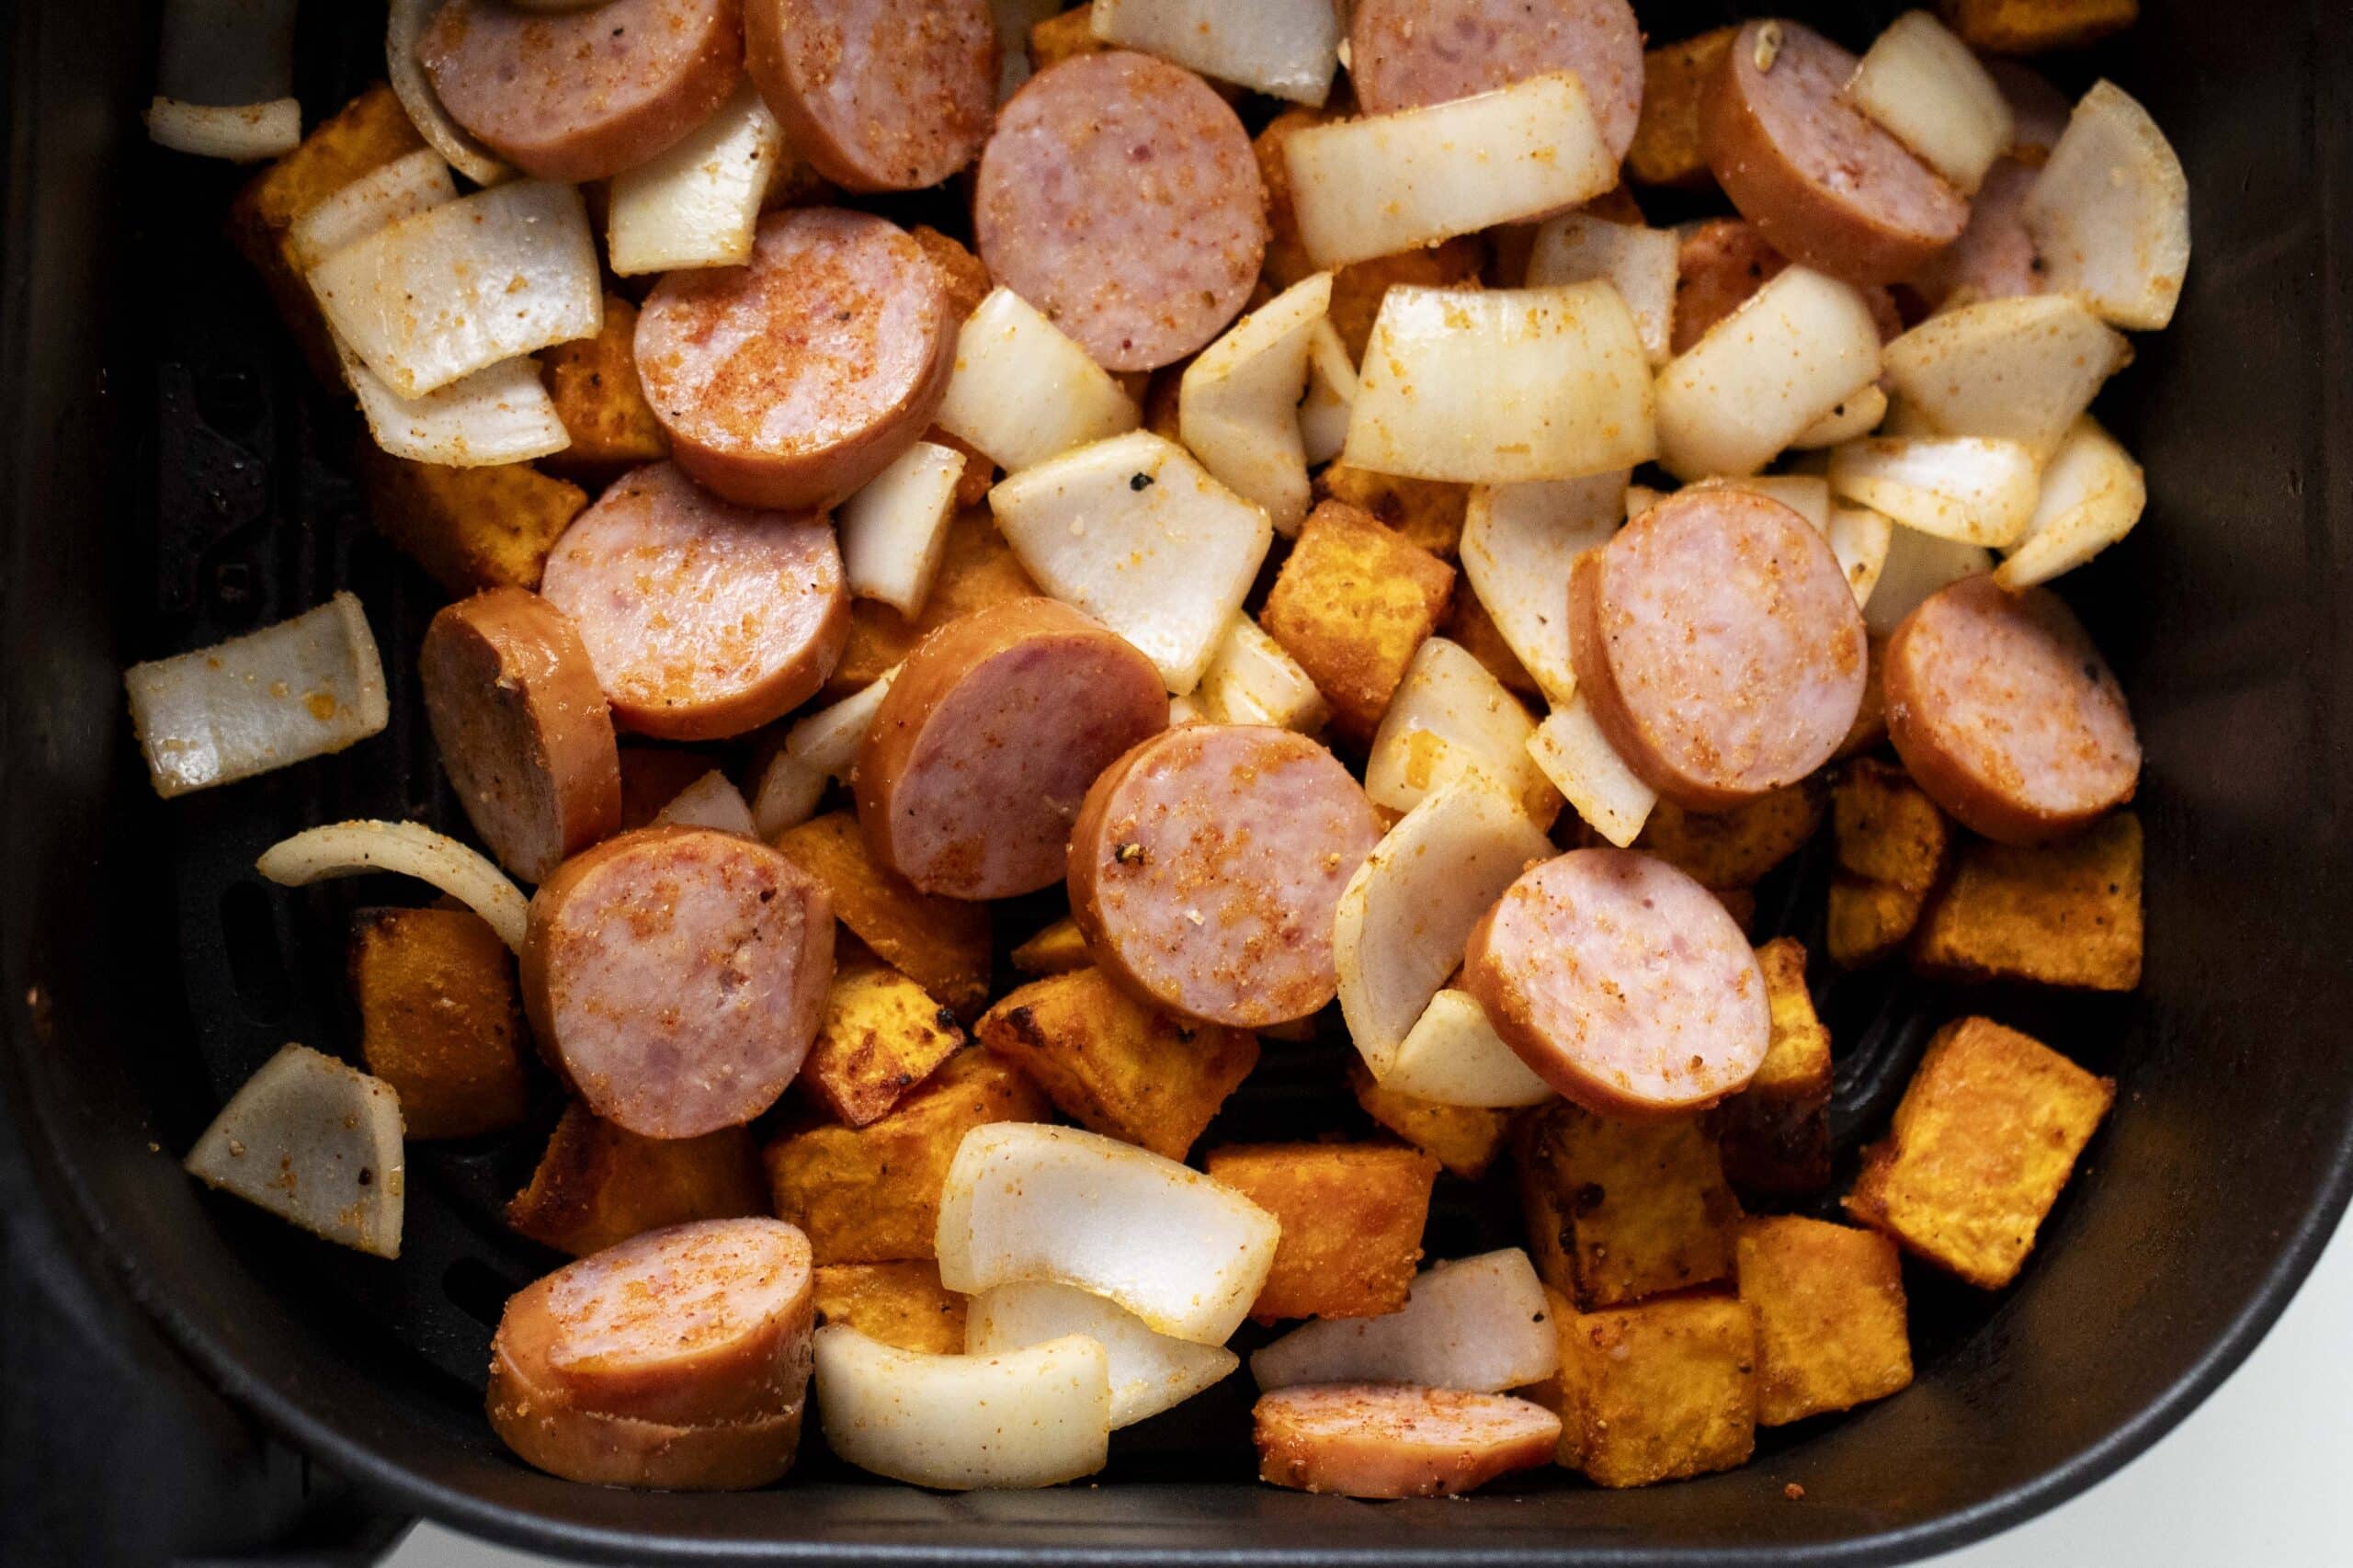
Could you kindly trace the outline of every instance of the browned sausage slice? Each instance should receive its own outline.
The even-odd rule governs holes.
[[[1132,990],[1174,1012],[1230,1027],[1256,1028],[1304,1017],[1331,1002],[1337,991],[1332,932],[1338,896],[1384,832],[1381,817],[1356,781],[1325,747],[1294,733],[1268,727],[1191,724],[1143,742],[1106,771],[1088,791],[1070,843],[1068,883],[1073,912],[1095,960]]]
[[[1722,810],[1799,780],[1828,760],[1855,721],[1867,672],[1866,631],[1850,590],[1826,541],[1800,515],[1778,502],[1736,487],[1687,488],[1649,508],[1602,548],[1582,556],[1571,573],[1568,621],[1574,675],[1600,725],[1628,766],[1661,794],[1694,810]]]
[[[524,1004],[537,1039],[596,1113],[642,1136],[676,1140],[746,1122],[770,1106],[796,1074],[817,1031],[833,968],[834,920],[824,888],[783,855],[756,842],[709,829],[660,826],[620,835],[567,861],[534,895],[519,971]]]
[[[537,594],[506,586],[446,607],[434,618],[422,642],[420,670],[427,716],[438,754],[473,827],[506,870],[529,882],[541,881],[565,858],[619,829],[622,811],[619,756],[611,716],[585,645],[568,616]]]
[[[1955,189],[1840,96],[1858,62],[1855,56],[1800,23],[1752,20],[1744,27],[1701,96],[1701,137],[1711,168],[1733,204],[1786,257],[1859,285],[1901,280],[1961,235],[1969,206]]]
[[[1480,94],[1549,72],[1568,71],[1578,76],[1613,161],[1623,161],[1639,121],[1643,79],[1643,37],[1629,0],[1358,0],[1350,28],[1350,77],[1363,109],[1383,114]]]
[[[1148,370],[1173,362],[1203,347],[1241,310],[1256,282],[1267,239],[1266,193],[1247,135],[1233,109],[1197,75],[1155,58],[1122,50],[1069,58],[1033,77],[1004,106],[980,162],[974,204],[976,244],[992,275],[1049,316],[1103,366],[1117,371]]]
[[[1745,935],[1714,893],[1660,858],[1633,851],[1597,848],[1572,851],[1525,871],[1480,921],[1467,943],[1462,979],[1497,1032],[1535,1073],[1568,1098],[1604,1116],[1659,1115],[1698,1110],[1745,1086],[1762,1062],[1769,1039],[1769,1015],[1762,974]]]
[[[1254,1436],[1260,1457],[1260,1480],[1279,1486],[1370,1499],[1451,1495],[1470,1491],[1505,1473],[1546,1463],[1552,1458],[1563,1428],[1559,1415],[1525,1399],[1395,1383],[1302,1385],[1263,1394],[1254,1409]]]
[[[2137,735],[2120,685],[2080,624],[2059,597],[2040,587],[2014,596],[1983,574],[1953,585],[1923,602],[1899,625],[1887,648],[1884,678],[1889,734],[1913,778],[1949,814],[1985,837],[2014,845],[2039,844],[2079,828],[2133,797],[2142,760]]]
[[[575,622],[616,718],[624,728],[667,740],[704,740],[739,734],[779,717],[816,693],[840,656],[850,631],[847,593],[833,528],[821,515],[753,512],[726,503],[699,489],[672,464],[654,464],[625,475],[567,528],[548,558],[540,591]]]
[[[991,10],[983,0],[745,0],[746,64],[762,96],[781,123],[794,151],[836,185],[857,191],[913,190],[938,184],[972,160],[989,132],[995,106],[999,45]]]
[[[701,124],[733,91],[742,62],[739,0],[614,0],[590,10],[537,14],[491,0],[448,0],[418,41],[418,57],[449,116],[506,160],[536,177],[568,182],[599,180],[650,160]]]
[[[752,259],[744,267],[671,272],[654,289],[640,316],[634,346],[638,369],[650,404],[671,437],[675,460],[699,483],[739,506],[778,508],[831,506],[875,476],[923,433],[945,392],[956,334],[941,274],[913,237],[880,217],[820,207],[775,212],[759,222]]]
[[[1050,599],[1027,597],[960,618],[932,632],[910,653],[868,729],[854,772],[860,826],[874,855],[924,892],[978,901],[1035,892],[1064,877],[1073,823],[1095,778],[1132,746],[1166,728],[1169,705],[1164,684],[1150,660],[1124,640],[1080,612]]]

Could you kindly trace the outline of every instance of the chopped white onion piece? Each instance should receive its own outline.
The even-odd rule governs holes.
[[[1464,991],[1442,988],[1433,997],[1399,1048],[1389,1072],[1379,1080],[1383,1088],[1438,1104],[1490,1108],[1534,1106],[1554,1098],[1554,1091],[1529,1067],[1495,1032],[1478,1001]]]
[[[1300,1327],[1252,1355],[1250,1370],[1262,1391],[1310,1383],[1380,1381],[1490,1392],[1540,1381],[1558,1366],[1559,1334],[1540,1280],[1525,1251],[1512,1248],[1435,1265],[1415,1278],[1404,1309],[1378,1317],[1326,1320]]]
[[[863,741],[902,665],[893,665],[859,690],[796,722],[786,733],[784,752],[822,776],[847,782]]]
[[[943,1490],[1038,1488],[1071,1481],[1100,1470],[1108,1459],[1110,1389],[1106,1351],[1092,1338],[1074,1335],[988,1357],[930,1354],[888,1346],[843,1323],[819,1327],[813,1337],[813,1390],[826,1440],[836,1455],[859,1468],[904,1483]]]
[[[2013,111],[1996,83],[1967,45],[1927,12],[1914,10],[1900,17],[1879,35],[1859,63],[1845,91],[1855,106],[1966,195],[1975,193],[1995,159],[2009,148],[2013,139]]]
[[[1871,597],[1864,608],[1865,624],[1871,634],[1890,636],[1906,615],[1923,601],[1950,584],[1992,570],[1994,558],[1984,547],[1940,538],[1899,525],[1893,528],[1885,559]]]
[[[1889,517],[1869,506],[1840,503],[1832,506],[1826,538],[1860,606],[1869,606],[1886,563],[1896,527]]]
[[[1241,1194],[1199,1172],[1125,1142],[1074,1129],[1023,1122],[984,1124],[964,1134],[944,1181],[936,1241],[941,1280],[946,1288],[970,1294],[1007,1283],[1049,1279],[1105,1296],[1136,1315],[1155,1332],[1201,1344],[1221,1345],[1242,1322],[1269,1271],[1281,1230],[1276,1219]]]
[[[1518,699],[1471,653],[1443,637],[1425,639],[1409,665],[1372,741],[1366,766],[1365,792],[1377,803],[1401,812],[1412,809],[1433,789],[1463,773],[1482,776],[1517,801],[1540,826],[1550,824],[1560,806],[1560,798],[1528,754],[1527,743],[1536,725]]]
[[[2023,219],[2045,267],[2046,290],[2077,296],[2105,320],[2126,328],[2154,330],[2168,324],[2178,300],[2190,255],[2188,186],[2176,152],[2142,106],[2112,83],[2101,80],[2079,102],[2024,201]]]
[[[1313,680],[1289,652],[1245,614],[1235,615],[1193,695],[1203,717],[1219,723],[1268,725],[1313,734],[1328,718],[1328,705]]]
[[[671,270],[742,265],[751,258],[759,210],[773,176],[785,158],[785,139],[780,127],[747,77],[723,105],[686,138],[650,160],[612,177],[608,245],[613,272],[624,277]]]
[[[460,901],[485,919],[510,948],[520,951],[526,934],[529,903],[519,889],[483,855],[458,841],[417,823],[355,820],[309,828],[271,846],[256,860],[256,869],[266,879],[284,886],[301,886],[324,880],[375,873],[404,875],[422,880]]]
[[[1885,347],[1882,359],[1890,386],[1941,434],[1992,437],[2019,442],[2040,461],[2047,460],[2106,380],[2131,359],[2131,345],[2077,301],[2063,295],[2037,295],[1980,301],[1929,317]]]
[[[713,769],[685,788],[661,809],[653,821],[655,824],[701,827],[748,838],[757,836],[752,814],[740,791],[721,770]]]
[[[1995,572],[1996,582],[2014,591],[2038,585],[2085,562],[2124,536],[2138,523],[2146,504],[2143,472],[2131,456],[2089,416],[2080,419],[2042,472],[2037,509],[2023,540]]]
[[[1634,843],[1656,801],[1656,792],[1630,768],[1600,729],[1581,693],[1560,702],[1530,738],[1528,749],[1539,767],[1580,816],[1609,843],[1622,848]]]
[[[132,721],[157,793],[165,798],[241,779],[343,749],[384,729],[390,714],[379,652],[358,599],[339,592],[328,603],[287,620],[213,646],[131,666],[124,675]]]
[[[1548,221],[1538,230],[1529,255],[1525,284],[1532,288],[1602,280],[1615,287],[1631,313],[1644,354],[1654,367],[1669,360],[1680,244],[1675,233],[1614,222],[1583,212],[1572,212]]]
[[[420,135],[455,168],[481,187],[494,186],[510,176],[515,172],[456,123],[443,107],[418,58],[417,46],[422,31],[444,0],[390,0],[386,50],[387,74],[393,92]]]
[[[1863,298],[1852,286],[1794,264],[1784,270],[1660,372],[1655,397],[1660,463],[1682,479],[1754,473],[1806,430],[1876,380],[1880,368],[1880,338],[1876,324]]]
[[[937,577],[954,509],[955,494],[967,460],[963,451],[918,440],[836,509],[835,519],[847,585],[853,596],[883,602],[909,618],[918,616]]]
[[[1533,76],[1488,93],[1385,115],[1342,120],[1301,130],[1285,141],[1284,150],[1300,236],[1315,265],[1327,267],[1404,252],[1458,234],[1559,211],[1596,197],[1617,184],[1618,167],[1599,131],[1582,85],[1571,72]]]
[[[1297,412],[1304,456],[1310,467],[1320,466],[1337,458],[1345,443],[1348,421],[1359,385],[1356,369],[1336,327],[1327,320],[1318,323],[1310,338],[1307,389]]]
[[[288,258],[298,270],[305,271],[335,251],[376,233],[392,223],[458,199],[458,192],[448,164],[431,148],[422,148],[383,165],[347,184],[297,216],[286,231],[285,243]]]
[[[1136,404],[1108,372],[1034,307],[1008,290],[998,286],[975,309],[960,330],[952,374],[934,422],[1013,474],[1076,448],[1137,428],[1141,415]]]
[[[1344,454],[1347,463],[1378,472],[1476,484],[1574,479],[1630,467],[1655,456],[1651,372],[1631,317],[1616,290],[1602,282],[1553,288],[1479,291],[1404,285],[1392,286],[1383,298],[1363,359]]]
[[[598,333],[602,312],[601,275],[581,195],[574,187],[520,180],[436,207],[396,222],[324,258],[308,274],[329,324],[399,396],[414,399],[502,360]]]
[[[2038,480],[2034,455],[2018,442],[1984,437],[1938,437],[1866,438],[1835,449],[1830,458],[1829,481],[1836,494],[1875,509],[1905,527],[1966,543],[2004,549],[2021,538],[2035,508]]]
[[[1508,646],[1551,701],[1563,701],[1575,687],[1567,626],[1567,576],[1577,556],[1609,540],[1622,518],[1628,473],[1621,470],[1576,480],[1474,487],[1469,498],[1460,545],[1460,558],[1470,585]]]
[[[378,446],[395,457],[449,467],[484,467],[524,461],[567,449],[571,439],[533,358],[524,355],[478,370],[417,398],[401,398],[336,336],[346,375]]]
[[[1159,55],[1206,75],[1298,103],[1321,107],[1328,96],[1343,29],[1333,0],[1093,0],[1089,25],[1095,37],[1113,45]]]
[[[1462,962],[1464,946],[1474,925],[1529,864],[1552,857],[1553,846],[1513,800],[1481,778],[1466,776],[1434,790],[1396,823],[1352,877],[1336,906],[1334,937],[1338,1001],[1355,1047],[1378,1079],[1392,1069],[1398,1050],[1439,989]]]
[[[1249,589],[1273,539],[1265,509],[1228,491],[1178,446],[1149,432],[1136,431],[1082,448],[1010,476],[991,491],[990,504],[999,527],[1026,570],[1046,593],[1090,614],[1152,659],[1173,695],[1192,692]]]
[[[1265,508],[1278,532],[1295,534],[1308,509],[1310,487],[1299,413],[1313,333],[1324,322],[1333,287],[1331,274],[1320,273],[1302,280],[1248,315],[1197,356],[1182,373],[1179,388],[1180,437],[1214,477],[1237,494]]]
[[[378,1257],[396,1258],[400,1254],[404,1210],[404,1127],[396,1092],[384,1082],[308,1047],[289,1043],[239,1089],[199,1138],[183,1163],[187,1171],[210,1186],[231,1193],[322,1237]]]
[[[1810,451],[1834,447],[1877,431],[1889,411],[1889,399],[1875,381],[1850,396],[1793,437],[1790,444],[1792,449]]]
[[[1630,484],[1627,489],[1625,510],[1627,520],[1631,521],[1665,498],[1668,493],[1643,484]]]
[[[260,103],[225,106],[201,105],[156,96],[142,115],[150,140],[167,150],[233,162],[253,162],[281,156],[294,150],[301,141],[301,107],[298,99],[286,97]]]
[[[761,777],[750,808],[756,837],[771,843],[779,835],[811,819],[830,780],[827,773],[790,755],[788,749],[779,748],[771,757]]]
[[[1198,1344],[1156,1333],[1136,1316],[1102,1297],[1062,1284],[1036,1281],[995,1286],[971,1301],[966,1322],[966,1352],[972,1356],[999,1355],[1074,1335],[1095,1339],[1107,1354],[1110,1393],[1109,1426],[1114,1431],[1171,1408],[1225,1378],[1239,1367],[1239,1358],[1222,1346]]]

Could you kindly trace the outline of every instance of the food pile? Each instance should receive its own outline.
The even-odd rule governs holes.
[[[2057,1048],[1978,1015],[1942,1027],[1848,1191],[1830,1192],[1832,1055],[1807,973],[1899,962],[1937,979],[2131,991],[2141,968],[2140,745],[2118,681],[2049,582],[2124,537],[2146,504],[2141,469],[2087,409],[2177,303],[2188,259],[2188,190],[2174,151],[2129,94],[2102,80],[2072,103],[2013,55],[2079,44],[2131,20],[2132,0],[1962,0],[1899,17],[1859,54],[1788,19],[1648,41],[1626,0],[1102,0],[1073,11],[959,0],[394,0],[384,85],[301,135],[282,80],[229,106],[159,99],[158,141],[269,164],[230,222],[319,376],[358,404],[373,522],[450,596],[410,658],[469,841],[410,822],[312,825],[262,858],[277,883],[392,871],[450,897],[355,915],[349,957],[365,1068],[291,1044],[235,1096],[186,1160],[191,1173],[337,1242],[397,1257],[406,1142],[511,1132],[551,1080],[568,1106],[508,1222],[572,1261],[512,1297],[491,1348],[489,1419],[524,1461],[581,1482],[704,1490],[767,1485],[792,1466],[808,1403],[835,1454],[879,1474],[940,1489],[1050,1485],[1101,1471],[1111,1435],[1244,1371],[1228,1342],[1245,1320],[1295,1325],[1248,1358],[1263,1480],[1367,1498],[1452,1494],[1547,1463],[1620,1488],[1740,1465],[1757,1432],[1892,1395],[1912,1379],[1901,1256],[1990,1290],[2014,1280],[2114,1090]],[[129,672],[131,711],[160,794],[210,788],[364,742],[391,718],[366,609],[347,593],[287,623]],[[1236,1145],[1214,1123],[1262,1060],[1319,1035],[1352,1044],[1350,1140]],[[1511,1162],[1527,1247],[1426,1258],[1432,1191]],[[1825,951],[1756,937],[1756,885],[1821,834],[1830,838]]]

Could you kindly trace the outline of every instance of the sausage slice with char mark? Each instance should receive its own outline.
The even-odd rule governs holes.
[[[983,0],[745,0],[745,23],[748,71],[796,152],[835,185],[855,191],[915,190],[938,184],[972,162],[990,131],[995,106],[999,46],[992,12]]]
[[[1561,1434],[1562,1421],[1553,1412],[1524,1399],[1395,1383],[1307,1384],[1262,1394],[1254,1410],[1254,1436],[1260,1456],[1260,1480],[1278,1486],[1370,1499],[1444,1496],[1465,1493],[1510,1471],[1535,1467],[1552,1460]]]

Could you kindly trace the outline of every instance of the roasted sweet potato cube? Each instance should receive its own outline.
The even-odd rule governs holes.
[[[923,634],[960,616],[1015,598],[1038,596],[1038,588],[1002,536],[984,505],[961,510],[949,524],[937,578],[919,616],[912,619],[877,601],[861,598],[852,601],[849,634],[841,658],[828,680],[826,692],[839,697],[863,687],[902,661]]]
[[[1456,556],[1467,512],[1469,487],[1460,483],[1383,474],[1336,461],[1316,476],[1317,497],[1347,503],[1416,547],[1446,561]]]
[[[1699,112],[1707,84],[1739,29],[1729,26],[1645,51],[1641,116],[1627,157],[1627,172],[1631,178],[1644,184],[1703,188],[1713,182],[1701,145]]]
[[[887,965],[860,964],[838,968],[828,994],[824,1020],[797,1080],[810,1096],[847,1126],[862,1127],[880,1119],[966,1043],[954,1017],[912,979]]]
[[[927,895],[871,857],[854,813],[839,811],[820,815],[779,835],[774,846],[825,886],[836,918],[884,961],[904,973],[961,1019],[975,1017],[986,1004],[992,949],[986,905]]]
[[[1336,116],[1320,108],[1290,107],[1273,117],[1254,139],[1253,147],[1267,196],[1269,238],[1261,267],[1265,278],[1279,289],[1286,289],[1320,270],[1309,256],[1299,234],[1284,145],[1297,131],[1329,122]],[[1351,356],[1360,358],[1361,343]]]
[[[1698,1116],[1634,1121],[1597,1116],[1567,1102],[1554,1102],[1528,1116],[1515,1131],[1515,1146],[1530,1254],[1544,1281],[1588,1312],[1730,1278],[1733,1270],[1733,1243],[1741,1210],[1723,1177],[1718,1149]]]
[[[958,1144],[973,1127],[997,1122],[1046,1120],[1051,1110],[1044,1096],[1017,1068],[990,1051],[970,1048],[951,1058],[889,1114],[861,1129],[829,1123],[790,1129],[763,1151],[775,1213],[807,1232],[818,1264],[885,1262],[933,1258],[941,1188]]]
[[[1023,973],[1037,975],[1055,974],[1084,967],[1091,961],[1083,937],[1074,920],[1066,916],[1044,927],[1014,949],[1009,957],[1013,967]]]
[[[964,244],[929,225],[918,224],[907,231],[939,271],[946,285],[952,316],[960,322],[972,312],[991,290],[993,282],[984,264]]]
[[[1031,25],[1028,37],[1028,51],[1033,72],[1041,72],[1069,58],[1101,51],[1112,47],[1094,36],[1090,25],[1091,6],[1082,5]]]
[[[1437,1159],[1447,1172],[1470,1180],[1483,1176],[1499,1153],[1511,1128],[1508,1113],[1499,1109],[1443,1105],[1382,1087],[1359,1061],[1349,1064],[1349,1081],[1359,1105],[1375,1122]]]
[[[1283,1233],[1269,1273],[1250,1314],[1260,1324],[1298,1317],[1369,1317],[1402,1310],[1415,1274],[1438,1161],[1417,1149],[1384,1142],[1353,1144],[1298,1142],[1220,1148],[1209,1154],[1207,1174],[1241,1192],[1279,1219]]]
[[[2073,838],[2040,847],[2016,847],[1971,839],[1961,846],[1951,877],[1931,903],[1915,937],[1913,962],[1924,974],[1965,981],[2015,981],[2098,991],[2131,991],[2140,982],[2143,941],[2142,899],[2143,833],[2136,815],[2128,811],[2112,815]]]
[[[1301,665],[1333,708],[1335,727],[1362,739],[1376,730],[1416,649],[1438,628],[1456,575],[1452,568],[1346,502],[1324,501],[1310,514],[1265,603],[1259,623]]]
[[[312,290],[285,248],[285,235],[297,218],[355,179],[426,145],[389,86],[379,84],[313,129],[294,151],[277,160],[246,185],[231,205],[228,230],[233,244],[259,273],[316,377],[339,390],[344,384],[343,370]]]
[[[1451,598],[1441,633],[1471,653],[1506,688],[1529,697],[1540,696],[1540,688],[1511,649],[1482,601],[1466,582],[1459,582]]]
[[[596,336],[558,345],[540,354],[541,376],[572,443],[566,449],[543,460],[550,469],[600,483],[632,467],[663,460],[669,454],[670,441],[643,395],[633,353],[638,308],[624,297],[608,291],[604,300],[602,328]]]
[[[2016,1278],[2080,1153],[2114,1098],[2114,1085],[2032,1039],[1982,1017],[1949,1023],[1932,1040],[1895,1113],[1888,1137],[1865,1151],[1860,1175],[1844,1204],[1849,1215],[1894,1238],[1905,1249],[1983,1289],[1998,1289]]]
[[[349,972],[362,1023],[361,1051],[369,1071],[392,1085],[399,1096],[405,1137],[419,1140],[470,1137],[515,1126],[526,1114],[528,1089],[523,1063],[525,1027],[518,1006],[514,957],[486,920],[466,909],[379,908],[357,914],[349,951]]]
[[[1131,1142],[1180,1162],[1228,1096],[1257,1062],[1258,1044],[1248,1031],[1180,1020],[1136,1000],[1092,966],[1031,981],[1002,999],[979,1020],[975,1031],[982,1043],[1022,1067],[1063,1112],[1090,1130]]]
[[[1559,1394],[1563,1426],[1559,1460],[1606,1488],[1640,1486],[1728,1469],[1745,1462],[1753,1452],[1756,1415],[1756,1335],[1749,1310],[1731,1296],[1697,1295],[1659,1299],[1634,1306],[1563,1316]]]
[[[1663,799],[1654,807],[1633,847],[1659,857],[1711,890],[1748,889],[1806,845],[1824,818],[1829,792],[1812,778],[1771,791],[1722,813],[1699,813]]]
[[[1847,968],[1868,965],[1896,950],[1910,937],[1942,872],[1952,834],[1944,814],[1900,767],[1869,757],[1848,763],[1833,788],[1834,870],[1827,898],[1826,949],[1832,961]]]
[[[818,1267],[813,1272],[814,1306],[822,1323],[845,1324],[882,1343],[911,1351],[959,1355],[964,1352],[968,1297],[943,1288],[936,1263],[925,1259],[871,1264],[835,1264]]]
[[[1756,950],[1772,1017],[1768,1055],[1745,1089],[1723,1102],[1712,1117],[1725,1173],[1737,1190],[1774,1195],[1797,1195],[1820,1191],[1831,1179],[1827,1108],[1832,1082],[1831,1041],[1814,1009],[1806,979],[1806,954],[1795,938],[1779,937]]]
[[[461,469],[419,463],[385,453],[369,439],[358,443],[358,472],[375,527],[452,595],[464,596],[499,585],[537,590],[550,550],[589,500],[583,489],[522,463]]]
[[[1745,1221],[1737,1244],[1738,1290],[1756,1323],[1756,1424],[1769,1427],[1881,1399],[1909,1385],[1913,1373],[1906,1325],[1906,1304],[1896,1245],[1882,1234],[1799,1216],[1770,1216]]]
[[[1939,0],[1939,11],[1964,40],[1980,49],[1997,53],[2024,54],[2080,47],[2131,26],[2138,17],[2138,0]]]
[[[756,1215],[767,1211],[767,1200],[752,1135],[745,1127],[727,1128],[687,1140],[659,1140],[643,1137],[597,1118],[578,1101],[567,1107],[529,1185],[506,1208],[506,1221],[521,1234],[574,1256],[585,1256],[652,1229],[692,1221]]]

